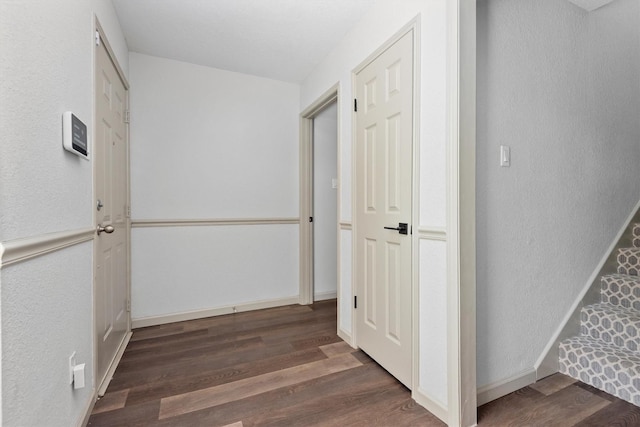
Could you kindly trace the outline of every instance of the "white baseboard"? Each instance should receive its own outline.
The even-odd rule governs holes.
[[[351,334],[350,334],[339,328],[338,327],[337,335],[344,341],[348,344],[355,349],[358,347],[354,346]]]
[[[233,306],[226,306],[217,308],[200,310],[156,316],[147,317],[136,319],[132,319],[132,329],[135,329],[152,326],[197,319],[216,316],[276,307],[295,304],[299,304],[299,296],[270,300],[266,300],[240,304]]]
[[[122,341],[114,358],[110,365],[104,378],[101,384],[99,384],[97,391],[97,397],[103,397],[109,384],[112,379],[116,369],[118,366],[123,355],[130,340],[132,335],[130,330],[125,336]]]
[[[338,292],[334,291],[332,292],[328,292],[318,293],[314,294],[314,301],[320,301],[333,299],[337,299],[337,293]]]
[[[486,385],[478,389],[477,393],[477,402],[478,406],[482,405],[489,402],[497,399],[536,382],[536,370],[532,367],[515,375],[500,381]]]
[[[633,209],[605,252],[603,256],[569,309],[546,345],[534,366],[538,372],[538,379],[552,374],[558,357],[557,353],[559,344],[562,339],[567,337],[562,334],[566,334],[565,329],[570,322],[575,318],[579,323],[579,311],[582,305],[584,299],[593,286],[599,286],[599,278],[608,258],[614,251],[618,243],[633,220],[636,214],[640,209],[640,200]],[[554,361],[550,361],[551,357]]]
[[[412,397],[416,402],[438,418],[445,423],[448,423],[448,409],[438,402],[428,397],[428,395],[417,386],[412,392]]]
[[[86,427],[88,423],[91,414],[95,405],[97,399],[97,395],[95,387],[92,391],[91,397],[88,402],[86,406],[84,411],[84,415],[79,421],[77,425],[79,427]]]

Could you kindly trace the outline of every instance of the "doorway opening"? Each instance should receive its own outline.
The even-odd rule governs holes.
[[[319,99],[301,113],[300,166],[300,293],[299,304],[310,304],[316,301],[336,298],[339,293],[339,248],[339,150],[338,123],[339,119],[338,86],[336,85],[323,94]]]

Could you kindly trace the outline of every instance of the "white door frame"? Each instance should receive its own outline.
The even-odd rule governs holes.
[[[447,3],[447,79],[448,120],[447,163],[447,279],[448,283],[447,300],[447,327],[448,343],[447,348],[448,378],[448,426],[475,426],[477,422],[476,346],[476,227],[475,223],[476,141],[476,0],[455,0]]]
[[[300,280],[299,303],[304,305],[312,304],[314,299],[313,282],[313,227],[309,220],[313,215],[313,121],[316,116],[333,102],[337,102],[338,112],[338,130],[340,125],[339,87],[337,83],[330,88],[300,114]],[[338,131],[337,138],[338,189],[340,187],[340,140]],[[338,273],[340,263],[339,250],[340,244],[339,227],[336,227],[337,241],[336,255],[338,259]],[[337,218],[340,218],[340,191],[338,191],[337,210]],[[338,280],[338,296],[340,285]],[[338,317],[341,315],[338,310]]]
[[[94,271],[93,292],[92,323],[93,345],[93,364],[94,392],[98,396],[103,396],[105,391],[132,334],[131,329],[131,314],[129,309],[127,313],[127,328],[128,332],[125,337],[120,349],[107,373],[105,381],[99,385],[98,370],[98,337],[96,333],[96,306],[97,302],[95,298],[96,292],[95,272]],[[129,126],[127,122],[125,139],[126,143],[126,191],[127,213],[126,217],[127,249],[127,263],[126,270],[128,304],[130,308],[131,294],[131,242],[130,193],[130,133]],[[129,111],[129,90],[130,86],[113,50],[97,17],[94,15],[94,27],[109,56],[113,63],[118,74],[124,85],[126,92],[126,110]],[[97,225],[97,217],[94,203],[96,199],[96,190],[95,171],[96,159],[92,158],[92,172],[93,182],[92,201],[93,225]],[[93,77],[93,114],[94,120],[93,141],[95,145],[97,127],[95,103],[96,89],[96,81]],[[97,56],[94,42],[94,55],[93,60],[94,68],[97,67]],[[94,239],[93,256],[95,265],[97,240]],[[95,153],[95,146],[91,149]]]

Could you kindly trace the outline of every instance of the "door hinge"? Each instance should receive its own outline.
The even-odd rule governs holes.
[[[357,99],[354,98],[354,112],[357,112]]]
[[[309,222],[312,223],[313,221],[313,217],[309,217]]]
[[[127,312],[131,312],[131,301],[129,300],[127,300],[126,304],[126,308]]]
[[[354,296],[354,309],[357,309],[357,296]]]
[[[131,207],[129,206],[127,206],[126,211],[126,217],[129,218],[131,217]]]
[[[95,34],[95,42],[96,46],[100,46],[100,35],[98,31],[96,29]]]
[[[124,115],[124,123],[130,123],[130,110],[125,110]]]

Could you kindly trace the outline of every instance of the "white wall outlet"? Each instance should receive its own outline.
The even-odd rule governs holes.
[[[77,363],[76,358],[76,352],[74,351],[71,356],[70,356],[68,361],[69,373],[69,384],[73,384],[74,380],[74,367],[75,367]]]
[[[510,148],[511,147],[502,145],[501,147],[500,145],[500,166],[503,167],[510,167]]]

